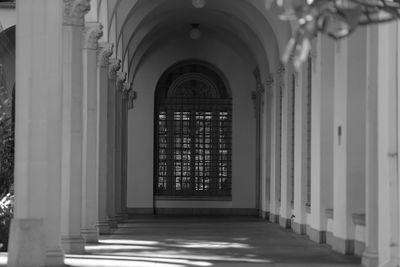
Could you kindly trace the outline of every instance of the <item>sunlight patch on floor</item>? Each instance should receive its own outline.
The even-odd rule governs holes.
[[[208,241],[191,240],[179,239],[167,239],[166,241],[170,242],[174,242],[179,246],[185,248],[196,248],[217,249],[225,249],[232,248],[247,249],[251,249],[252,247],[247,244],[239,243],[222,242]]]
[[[118,239],[103,239],[98,241],[100,242],[98,243],[113,244],[118,244],[137,245],[141,245],[146,246],[153,245],[157,245],[161,242],[156,241],[140,240],[119,239]]]
[[[138,266],[145,267],[149,266],[166,267],[173,267],[196,266],[203,267],[212,266],[213,264],[209,262],[203,261],[197,261],[182,259],[165,258],[145,257],[135,257],[121,256],[99,255],[66,255],[65,264],[73,266],[130,266],[134,267]]]
[[[150,250],[161,249],[158,247],[142,246],[124,245],[114,244],[110,244],[108,245],[86,245],[85,248],[86,251],[89,252],[101,250],[111,250],[109,251],[116,250]]]

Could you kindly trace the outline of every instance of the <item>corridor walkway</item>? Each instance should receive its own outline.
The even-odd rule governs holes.
[[[278,226],[256,218],[241,218],[177,217],[158,217],[153,218],[129,220],[119,226],[119,229],[109,236],[103,236],[100,244],[86,246],[87,256],[69,255],[65,262],[71,266],[97,266],[164,267],[203,266],[228,267],[283,266],[359,266],[360,259],[355,257],[341,255],[331,251],[327,245],[318,245],[310,241],[306,237],[295,234]]]

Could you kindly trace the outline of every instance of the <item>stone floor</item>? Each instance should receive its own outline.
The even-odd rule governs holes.
[[[306,237],[295,234],[278,226],[256,218],[234,218],[180,217],[158,217],[129,220],[119,226],[112,235],[102,237],[100,243],[86,246],[87,255],[66,255],[65,263],[70,266],[99,266],[164,267],[205,266],[228,267],[287,266],[360,266],[360,258],[349,256],[344,256],[334,252],[326,245],[317,245]]]

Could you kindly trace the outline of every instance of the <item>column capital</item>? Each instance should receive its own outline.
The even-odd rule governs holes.
[[[284,72],[285,72],[286,68],[284,63],[279,63],[277,67],[277,73],[280,74]]]
[[[108,66],[109,64],[109,59],[113,53],[114,44],[110,43],[103,42],[98,44],[97,55],[97,65],[100,66]]]
[[[273,95],[273,91],[274,77],[272,73],[268,73],[267,75],[266,84],[266,89],[267,93],[271,96]]]
[[[274,81],[274,75],[272,73],[268,73],[267,76],[266,83],[267,87],[271,87],[273,85]]]
[[[117,72],[116,75],[116,86],[117,92],[122,93],[122,92],[124,85],[125,82],[127,78],[127,73],[125,72]]]
[[[83,47],[86,49],[97,49],[98,47],[98,40],[102,37],[103,33],[102,28],[103,30],[103,27],[101,23],[95,22],[87,22],[85,23],[84,34],[84,40]]]
[[[253,72],[253,74],[256,80],[257,84],[260,84],[261,82],[261,77],[260,72],[258,67],[256,67]]]
[[[63,0],[64,4],[63,24],[65,25],[74,26],[83,26],[84,24],[84,17],[86,13],[90,10],[90,3],[89,5],[90,0]]]
[[[127,106],[128,110],[131,109],[133,109],[134,105],[133,107],[133,102],[136,98],[137,96],[137,92],[133,90],[132,86],[131,88],[128,92],[128,99]]]
[[[128,99],[129,93],[132,89],[133,83],[131,82],[125,82],[123,85],[122,92],[122,96],[124,100]]]
[[[117,76],[117,72],[120,70],[121,66],[121,60],[119,59],[110,59],[109,62],[109,79],[116,80]]]

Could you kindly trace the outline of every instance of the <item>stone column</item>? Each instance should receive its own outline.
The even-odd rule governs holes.
[[[282,227],[286,228],[290,227],[292,211],[292,201],[293,179],[293,129],[293,112],[294,82],[295,78],[291,69],[287,69],[282,78],[283,83],[282,90],[282,110],[281,117],[282,115],[281,138],[281,196],[280,217],[279,222]]]
[[[284,85],[283,79],[285,70],[284,64],[279,64],[278,66],[276,75],[277,79],[272,99],[271,126],[271,157],[270,155],[271,162],[270,166],[271,170],[270,179],[271,179],[270,186],[270,221],[275,223],[279,223],[279,218],[281,183],[281,104],[282,92]]]
[[[122,101],[123,90],[127,75],[125,72],[118,72],[117,75],[116,87],[115,96],[115,154],[115,173],[114,171],[115,179],[115,208],[116,220],[119,221],[122,219],[122,152],[121,148],[122,136]]]
[[[98,215],[97,230],[99,234],[110,234],[110,229],[107,214],[107,192],[108,194],[107,185],[108,181],[107,177],[108,171],[108,139],[107,135],[108,131],[108,118],[107,114],[108,104],[109,78],[108,80],[109,68],[109,58],[113,52],[113,45],[109,43],[100,43],[97,53],[98,58],[97,61],[97,94],[98,114],[97,121],[98,135],[97,139],[98,143],[97,169],[98,185]]]
[[[262,126],[262,135],[261,174],[261,197],[260,216],[265,219],[268,218],[269,220],[270,194],[270,162],[269,155],[271,148],[271,142],[270,144],[271,136],[271,114],[270,110],[271,104],[271,99],[273,87],[273,75],[269,73],[267,75],[265,91],[263,95],[262,104],[261,122]]]
[[[379,266],[387,267],[399,265],[399,181],[399,158],[398,154],[399,138],[399,119],[398,115],[399,109],[399,61],[399,26],[397,21],[379,26],[378,31],[377,79],[378,103],[378,205],[378,238]]]
[[[256,124],[256,137],[255,135],[256,141],[256,179],[255,198],[256,208],[261,212],[260,206],[261,198],[261,150],[262,146],[261,139],[261,113],[263,101],[264,91],[264,87],[261,81],[260,73],[257,67],[253,72],[256,82],[256,90],[252,92],[252,99],[253,101]]]
[[[333,112],[334,62],[334,49],[332,40],[325,36],[319,35],[314,44],[312,56],[312,75],[311,110],[311,189],[310,226],[307,230],[310,239],[319,243],[325,243],[326,239],[327,221],[325,211],[328,208],[332,208],[333,203],[333,181],[333,118]]]
[[[82,59],[84,14],[89,10],[88,1],[80,0],[64,0],[63,47],[63,95],[62,160],[62,245],[66,253],[84,253],[84,241],[80,233],[81,229],[82,205],[82,163],[83,113],[83,64]]]
[[[378,258],[378,110],[377,71],[378,71],[376,62],[378,62],[378,31],[376,26],[367,27],[367,78],[366,111],[366,189],[366,232],[365,236],[366,242],[366,248],[362,257],[362,262],[364,266],[371,267],[375,267],[379,265]]]
[[[83,197],[82,202],[82,228],[81,233],[84,238],[86,243],[96,243],[98,240],[96,224],[98,215],[98,201],[97,197],[98,187],[97,164],[98,144],[98,133],[97,120],[98,114],[97,91],[97,58],[98,40],[102,35],[102,24],[94,22],[90,22],[85,24],[85,34],[83,54],[83,63],[84,67],[83,72],[84,76],[83,97],[83,151],[82,174],[83,183],[82,184]]]
[[[297,79],[295,91],[296,92],[295,105],[295,117],[294,158],[294,215],[292,227],[293,231],[300,234],[306,234],[307,217],[306,213],[307,191],[307,184],[308,172],[307,167],[308,145],[307,141],[308,137],[307,126],[308,88],[308,72],[307,65],[304,65],[297,74]]]
[[[121,203],[122,207],[121,208],[122,216],[127,216],[128,212],[127,211],[127,140],[127,124],[128,112],[133,106],[133,99],[131,99],[132,91],[133,93],[132,83],[128,83],[126,82],[123,87],[122,100],[122,120],[121,145],[122,143],[121,152],[122,156],[121,157],[122,166],[121,197]]]
[[[64,260],[64,254],[60,246],[61,230],[61,190],[62,96],[62,82],[63,78],[62,65],[63,41],[62,43],[63,1],[44,0],[42,1],[19,1],[16,5],[16,13],[18,28],[16,32],[16,78],[17,86],[15,98],[15,153],[14,184],[15,198],[14,215],[11,225],[8,253],[8,266],[63,266]]]
[[[365,125],[366,73],[366,33],[365,28],[360,28],[348,38],[337,42],[335,48],[335,75],[334,98],[334,175],[333,220],[333,238],[331,244],[333,249],[345,254],[352,254],[354,250],[355,228],[353,221],[353,213],[365,214]]]
[[[107,121],[108,125],[107,132],[107,152],[108,156],[107,165],[107,211],[109,223],[110,227],[113,228],[117,227],[117,222],[115,217],[116,213],[115,206],[116,208],[115,193],[116,189],[115,176],[115,165],[116,167],[115,158],[115,142],[116,112],[116,90],[117,72],[121,67],[121,60],[111,59],[109,67],[109,84],[108,93],[107,116]]]

